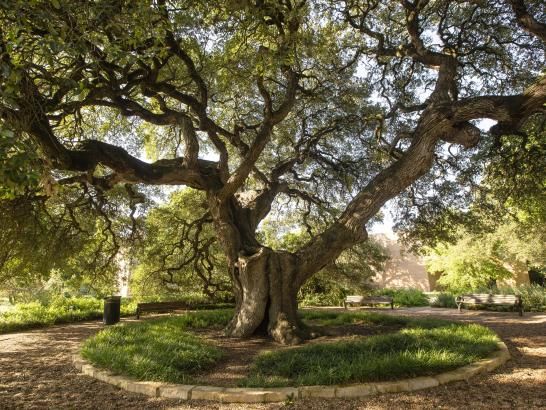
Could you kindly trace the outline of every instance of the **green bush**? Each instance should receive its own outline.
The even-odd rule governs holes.
[[[527,311],[546,311],[546,288],[535,284],[529,285],[522,285],[515,287],[499,288],[498,292],[502,294],[512,294],[521,295],[524,308]]]
[[[409,307],[428,306],[429,302],[427,297],[421,290],[408,288],[406,289],[388,289],[383,289],[377,290],[373,293],[380,296],[384,295],[393,297],[394,305],[404,307]]]
[[[441,292],[434,295],[430,295],[429,298],[430,302],[430,306],[434,307],[447,308],[457,308],[456,298],[455,295],[449,292]]]

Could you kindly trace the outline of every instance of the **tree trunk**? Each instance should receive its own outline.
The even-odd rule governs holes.
[[[235,337],[248,337],[261,330],[265,330],[277,342],[290,345],[300,343],[302,339],[302,332],[298,324],[297,313],[297,291],[295,278],[297,265],[295,255],[285,252],[276,252],[266,247],[262,247],[255,253],[248,256],[240,256],[233,272],[236,301],[236,311],[234,317],[226,329],[227,335]]]

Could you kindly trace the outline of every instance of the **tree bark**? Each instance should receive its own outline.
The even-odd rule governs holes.
[[[297,268],[297,261],[294,255],[287,252],[276,252],[266,247],[262,247],[255,253],[248,256],[240,256],[233,275],[236,299],[236,312],[225,332],[231,337],[247,337],[264,330],[277,342],[290,345],[300,343],[303,334],[298,324],[297,313],[297,289],[295,279]]]
[[[276,341],[283,344],[296,344],[302,341],[302,333],[298,325],[297,314],[297,293],[300,286],[297,282],[298,258],[292,253],[273,250],[260,244],[255,237],[256,226],[255,213],[250,209],[243,207],[233,198],[227,201],[222,201],[213,193],[209,193],[208,202],[220,243],[224,249],[227,259],[236,302],[235,315],[226,328],[226,334],[233,337],[248,337],[260,331],[266,332]]]

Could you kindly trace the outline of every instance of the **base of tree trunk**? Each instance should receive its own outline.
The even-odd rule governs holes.
[[[228,336],[241,338],[250,337],[265,330],[273,339],[279,343],[289,345],[301,343],[304,337],[304,333],[299,325],[297,315],[297,305],[295,283],[294,279],[296,263],[293,254],[279,252],[275,252],[268,248],[263,247],[253,255],[239,258],[237,270],[234,279],[236,289],[235,293],[237,301],[235,315],[225,330]]]

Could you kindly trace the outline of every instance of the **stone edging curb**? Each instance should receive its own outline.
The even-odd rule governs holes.
[[[84,374],[131,392],[143,394],[154,397],[188,400],[210,400],[225,403],[254,403],[279,402],[301,398],[358,398],[383,393],[392,393],[413,391],[433,387],[454,381],[467,380],[477,374],[491,371],[500,366],[511,358],[507,346],[502,342],[498,342],[499,349],[490,357],[451,371],[428,377],[419,377],[390,382],[365,383],[342,386],[310,386],[279,388],[227,388],[211,386],[200,386],[138,381],[96,368],[77,355],[73,355],[74,366]]]

